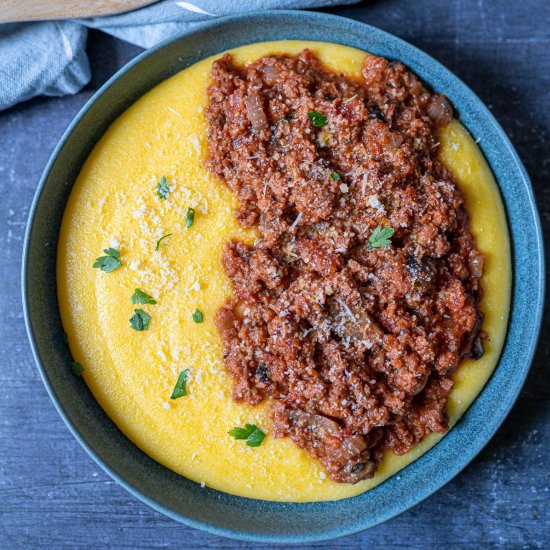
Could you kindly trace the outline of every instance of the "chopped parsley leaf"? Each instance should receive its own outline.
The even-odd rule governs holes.
[[[331,175],[331,179],[336,180],[341,180],[341,177],[339,173],[335,171],[333,171]]]
[[[196,309],[192,316],[193,321],[198,324],[198,323],[202,323],[204,319],[204,315],[203,314],[200,310]]]
[[[165,235],[163,236],[159,239],[157,241],[155,250],[158,251],[160,246],[161,242],[168,237],[174,235],[170,233],[170,234]]]
[[[170,399],[176,399],[187,395],[187,380],[189,373],[189,369],[187,368],[179,374],[178,378],[172,393]]]
[[[160,178],[160,181],[157,186],[157,194],[160,198],[164,200],[167,198],[171,191],[170,187],[164,175]]]
[[[120,259],[120,253],[116,250],[112,248],[108,248],[103,251],[108,255],[104,256],[98,257],[93,265],[93,268],[98,268],[104,272],[109,273],[117,269],[122,266]]]
[[[146,312],[141,309],[135,309],[134,314],[130,319],[131,328],[137,331],[141,331],[148,330],[149,323],[152,318]]]
[[[379,248],[387,246],[391,244],[391,238],[394,234],[394,229],[388,226],[381,228],[383,227],[379,225],[373,232],[369,238],[369,249]]]
[[[112,248],[107,248],[109,249],[104,249],[104,252],[110,256],[111,256],[118,259],[119,257],[120,259],[120,254],[116,249]]]
[[[307,112],[308,119],[309,118],[315,127],[322,127],[326,124],[327,120],[325,116],[321,113],[317,111],[313,111],[308,113]]]
[[[261,445],[267,435],[262,431],[255,425],[251,424],[246,424],[244,428],[236,427],[230,430],[229,434],[233,437],[238,440],[246,440],[245,444],[250,447],[257,447]]]
[[[131,297],[131,304],[149,304],[153,305],[157,303],[157,301],[153,299],[153,297],[148,294],[137,288],[136,288],[133,295]]]
[[[70,364],[70,368],[72,372],[74,375],[79,377],[83,374],[84,370],[83,366],[79,363],[73,360]]]
[[[193,208],[189,207],[187,211],[186,218],[185,223],[186,221],[186,227],[189,228],[193,225],[195,216],[195,211]]]

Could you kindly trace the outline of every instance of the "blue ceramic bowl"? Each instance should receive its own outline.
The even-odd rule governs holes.
[[[178,521],[221,535],[253,541],[285,543],[316,541],[351,534],[387,520],[423,500],[459,473],[488,442],[512,407],[527,374],[535,348],[541,320],[544,288],[544,263],[541,230],[529,179],[512,145],[486,107],[458,78],[429,56],[401,40],[368,25],[338,17],[316,13],[286,11],[257,13],[217,20],[160,45],[137,57],[106,83],[83,108],[63,136],[46,167],[31,208],[24,250],[22,282],[27,331],[45,385],[58,411],[78,441],[110,476],[147,504]],[[330,40],[403,62],[436,90],[448,95],[460,114],[461,121],[479,141],[499,184],[508,216],[513,252],[514,281],[512,310],[506,343],[496,371],[458,425],[436,446],[400,473],[367,493],[342,501],[304,504],[257,501],[204,489],[153,461],[126,438],[100,408],[85,385],[66,368],[70,356],[63,337],[55,290],[56,245],[63,212],[72,186],[85,159],[110,124],[131,104],[161,81],[205,57],[243,44],[278,39]]]

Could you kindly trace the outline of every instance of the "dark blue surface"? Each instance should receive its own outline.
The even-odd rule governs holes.
[[[5,537],[11,547],[56,546],[170,547],[184,545],[219,547],[239,545],[170,523],[110,485],[96,470],[62,426],[36,378],[20,326],[16,267],[20,248],[21,225],[26,216],[32,191],[51,147],[85,94],[73,98],[33,102],[0,116],[4,135],[14,139],[14,146],[0,152],[0,168],[5,171],[6,195],[2,243],[8,257],[1,269],[7,298],[3,303],[3,361],[0,372],[2,379],[2,468],[0,482],[2,509],[0,537]],[[548,502],[548,393],[543,366],[548,349],[544,335],[537,363],[522,399],[495,440],[458,479],[424,503],[404,515],[366,533],[340,540],[330,546],[353,547],[369,544],[386,547],[467,546],[544,547],[548,542],[548,518],[542,506]],[[461,3],[462,7],[418,2],[406,7],[404,2],[384,2],[343,11],[349,14],[364,14],[364,19],[403,36],[434,55],[465,79],[488,104],[498,107],[496,114],[520,149],[530,169],[541,201],[543,221],[547,221],[548,205],[543,183],[548,176],[548,156],[545,146],[549,130],[549,63],[547,30],[539,11],[544,3],[525,3],[513,14],[507,6]],[[98,68],[114,68],[113,60],[97,49],[92,57]],[[96,36],[96,41],[106,49],[114,42]],[[444,14],[458,21],[457,26],[446,26]],[[122,47],[115,52],[136,52],[129,47]],[[493,15],[491,26],[481,15]],[[39,140],[48,139],[45,152]],[[485,36],[492,27],[497,34]],[[468,29],[460,30],[469,20]]]

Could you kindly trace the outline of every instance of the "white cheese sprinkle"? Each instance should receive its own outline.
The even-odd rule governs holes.
[[[377,211],[381,213],[385,213],[385,209],[383,205],[380,201],[378,195],[369,195],[367,198],[367,202],[369,206],[373,208]]]
[[[201,152],[201,147],[200,143],[198,139],[195,135],[192,135],[190,138],[191,143],[192,143],[195,148],[197,153],[200,154]]]
[[[346,313],[354,323],[358,323],[357,322],[356,318],[346,303],[340,299],[336,297],[336,301],[339,303]]]
[[[368,179],[366,174],[364,174],[362,180],[363,178],[362,185],[362,195],[364,195],[366,191],[366,187],[368,183]]]
[[[290,232],[292,232],[296,227],[300,221],[302,217],[302,212],[300,212],[297,216],[292,225],[290,226],[289,231]]]
[[[136,218],[143,216],[143,215],[146,211],[147,210],[145,205],[144,205],[133,211],[133,217]]]

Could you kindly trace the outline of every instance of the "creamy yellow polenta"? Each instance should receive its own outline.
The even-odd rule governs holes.
[[[252,422],[270,434],[267,403],[256,407],[235,404],[231,398],[231,381],[223,366],[221,342],[214,323],[215,312],[232,291],[219,259],[224,243],[232,237],[252,242],[255,233],[238,227],[232,215],[237,200],[223,183],[211,176],[202,164],[207,154],[206,91],[212,57],[170,78],[142,97],[115,121],[91,153],[76,182],[64,216],[58,248],[58,292],[62,317],[74,358],[84,366],[84,378],[99,403],[124,434],[151,457],[180,474],[209,487],[252,498],[282,501],[313,501],[342,499],[370,489],[413,461],[442,438],[433,433],[403,457],[388,453],[374,478],[356,485],[336,484],[327,478],[320,464],[286,438],[276,440],[268,435],[262,446],[252,449],[228,436],[230,428]],[[478,147],[460,123],[455,121],[441,131],[441,157],[454,173],[465,196],[477,245],[486,258],[481,309],[485,313],[484,330],[490,335],[485,354],[479,361],[464,361],[457,372],[449,404],[451,426],[461,416],[480,391],[495,367],[505,337],[511,284],[509,243],[504,211],[495,181]],[[244,63],[273,52],[296,54],[308,46],[329,68],[358,77],[365,52],[334,44],[313,42],[286,41],[250,45],[231,51],[237,61]],[[95,259],[109,246],[120,250],[123,267],[108,274],[92,268]],[[137,306],[151,314],[149,331],[132,331],[129,320]],[[189,367],[188,396],[174,400],[169,399],[179,373]],[[155,305],[133,306],[129,300],[136,287],[150,294],[159,302]],[[173,190],[165,201],[158,198],[155,187],[163,174]],[[187,230],[184,219],[189,206],[196,210],[194,225]],[[193,323],[192,314],[198,307],[204,314],[204,324]],[[155,251],[158,238],[173,233]]]

